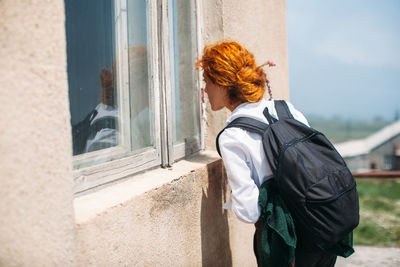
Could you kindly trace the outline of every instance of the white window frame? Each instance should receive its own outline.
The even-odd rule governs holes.
[[[204,131],[203,125],[201,119],[202,112],[200,103],[199,104],[199,108],[198,113],[200,117],[198,126],[200,132],[198,138],[191,138],[179,143],[174,144],[172,143],[173,138],[172,134],[174,131],[173,127],[176,127],[172,122],[172,116],[167,117],[170,120],[168,132],[172,135],[167,138],[172,142],[168,143],[168,150],[170,153],[168,156],[168,165],[171,166],[176,161],[204,149],[203,138],[202,134]],[[201,10],[199,7],[200,4],[198,0],[185,0],[187,1],[191,1],[194,8],[192,17],[193,21],[192,22],[195,28],[191,30],[195,33],[192,41],[197,45],[193,54],[200,55],[199,51],[199,47],[202,47],[200,41],[201,34],[199,25],[202,25],[200,19]],[[165,26],[167,24],[171,27],[162,31],[170,35],[174,32],[172,30],[173,24],[172,11],[170,5],[167,4],[172,1],[165,0],[166,4],[162,5],[169,7],[162,11],[166,13],[166,15],[162,17],[168,17],[168,23],[164,23]],[[170,74],[174,74],[174,69],[170,66],[174,66],[174,62],[169,62],[167,71],[166,72],[169,76],[168,78],[170,85],[173,79]],[[198,98],[200,102],[201,96],[201,79],[198,71],[197,74],[198,74],[196,83],[198,90]],[[167,113],[173,114],[172,98],[167,103]],[[168,47],[172,48],[172,42],[173,36],[168,36],[163,40],[168,40],[170,45]],[[171,96],[173,92],[167,91],[168,95]],[[171,51],[168,51],[168,55],[170,55]]]
[[[139,153],[131,151],[131,135],[130,122],[128,56],[127,7],[127,0],[115,0],[116,47],[117,51],[117,83],[119,103],[118,110],[120,121],[121,145],[79,155],[73,156],[73,165],[74,193],[79,195],[97,187],[118,181],[136,173],[158,166],[171,167],[173,162],[188,155],[192,155],[204,148],[204,120],[199,119],[199,137],[191,142],[173,145],[172,127],[173,115],[171,99],[171,66],[169,60],[170,50],[169,39],[170,41],[169,31],[168,6],[170,0],[148,0],[149,12],[148,16],[149,32],[151,40],[151,58],[149,62],[149,88],[152,93],[150,99],[152,109],[154,116],[154,147],[145,148]],[[196,26],[194,31],[197,36],[197,55],[202,44],[201,39],[201,0],[194,0]],[[205,114],[204,105],[199,104],[199,114]],[[200,73],[198,73],[198,89],[201,84]],[[199,101],[201,98],[201,93],[199,88]]]

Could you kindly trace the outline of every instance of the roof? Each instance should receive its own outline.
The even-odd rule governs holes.
[[[394,137],[400,134],[400,119],[392,124],[388,125],[379,131],[371,135],[364,139],[354,140],[336,144],[334,144],[335,147],[342,156],[343,157],[351,157],[363,155],[370,153],[373,149],[379,146]]]

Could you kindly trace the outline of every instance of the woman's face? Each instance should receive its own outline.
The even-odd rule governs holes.
[[[205,83],[206,83],[205,92],[207,93],[209,101],[211,105],[211,110],[216,111],[222,109],[222,108],[227,106],[228,100],[229,99],[225,88],[221,86],[219,86],[213,83],[205,73],[203,75]]]

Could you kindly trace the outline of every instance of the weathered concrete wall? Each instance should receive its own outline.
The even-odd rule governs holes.
[[[209,15],[204,15],[204,29],[214,29],[217,27],[222,27],[222,37],[220,31],[211,38],[205,33],[204,40],[205,44],[223,39],[234,40],[239,42],[255,55],[256,60],[259,65],[269,60],[273,60],[277,66],[273,68],[266,68],[268,79],[271,81],[272,91],[274,99],[289,99],[288,71],[287,35],[286,26],[286,1],[266,0],[250,0],[246,1],[238,0],[231,0],[229,1],[203,1],[208,3],[207,7],[212,9],[207,9],[205,7],[203,12]],[[253,245],[253,240],[254,226],[240,222],[229,211],[230,247],[232,254],[232,262],[233,266],[256,266],[252,249]],[[207,110],[207,131],[205,143],[207,149],[215,149],[215,136],[223,127],[230,113],[227,109],[215,113],[214,114],[208,105]],[[265,97],[270,97],[267,93]]]
[[[203,25],[201,25],[203,34],[202,38],[205,45],[207,44],[216,42],[223,39],[224,35],[224,29],[223,24],[224,22],[222,14],[223,14],[223,0],[214,0],[206,1],[202,1],[202,15]],[[220,130],[223,126],[230,113],[229,110],[225,109],[215,112],[211,111],[211,107],[208,101],[206,99],[207,105],[206,112],[207,116],[205,138],[205,143],[206,149],[215,150],[215,138]]]
[[[256,60],[259,65],[269,60],[273,60],[277,66],[271,69],[266,68],[272,87],[274,99],[289,99],[288,72],[287,34],[286,27],[286,0],[249,0],[245,1],[237,0],[223,2],[224,37],[238,41],[255,54]]]
[[[148,175],[141,181],[140,177],[135,177],[136,182],[126,182],[87,196],[78,197],[75,201],[77,226],[78,266],[227,266],[231,266],[232,262],[229,239],[228,214],[222,208],[227,192],[226,177],[221,162],[215,153],[210,156],[204,155],[176,163],[173,171],[160,169]],[[144,193],[139,193],[137,197],[129,198],[125,201],[118,200],[121,204],[106,208],[99,212],[93,212],[94,205],[105,205],[106,200],[111,197],[115,198],[127,191],[134,192],[142,188],[141,183],[146,183],[146,179],[164,180],[164,184]],[[174,178],[177,173],[184,173],[180,177]]]
[[[212,266],[256,266],[251,246],[254,226],[239,222],[231,213],[221,209],[229,193],[221,161],[215,156],[202,156],[176,163],[171,170],[163,169],[152,170],[134,177],[129,177],[124,181],[74,199],[72,191],[72,158],[66,63],[64,16],[63,1],[22,1],[0,0],[0,122],[3,126],[0,132],[0,265],[13,266],[119,266],[123,265]],[[204,44],[229,37],[242,43],[254,53],[259,64],[268,59],[276,60],[278,67],[270,73],[275,98],[288,97],[285,9],[285,1],[259,0],[241,1],[203,0],[203,40]],[[215,113],[208,113],[206,141],[208,149],[214,149],[215,135],[222,127],[229,113],[225,110]]]
[[[30,1],[0,0],[0,122],[1,126],[0,134],[0,266],[73,266],[74,254],[74,223],[72,203],[72,193],[71,164],[72,160],[67,81],[64,21],[64,1]]]
[[[214,0],[212,1],[203,1],[204,36],[203,40],[205,44],[221,40],[234,40],[239,42],[255,55],[257,63],[261,65],[268,60],[273,60],[277,66],[273,68],[265,68],[269,80],[271,81],[272,91],[274,99],[289,99],[288,61],[286,19],[286,0],[250,0],[246,1],[238,0]],[[215,136],[224,124],[230,112],[226,110],[224,110],[213,113],[208,105],[207,113],[208,119],[207,124],[209,126],[206,136],[206,149],[215,149]],[[266,92],[265,98],[270,98]]]

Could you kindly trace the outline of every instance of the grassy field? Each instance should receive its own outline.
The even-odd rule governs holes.
[[[400,178],[397,179],[357,179],[357,189],[359,194],[360,208],[360,223],[354,233],[354,241],[355,245],[392,246],[400,247]]]
[[[307,116],[310,126],[323,133],[334,143],[342,142],[348,140],[364,138],[378,131],[384,127],[390,124],[391,122],[380,119],[360,120],[352,120],[344,119],[339,117],[335,118],[323,118],[316,116],[309,115],[311,116]]]

